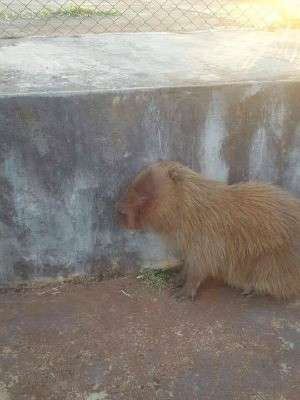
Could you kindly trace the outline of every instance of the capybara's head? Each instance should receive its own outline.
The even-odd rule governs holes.
[[[125,228],[136,230],[152,230],[160,232],[169,231],[175,228],[175,223],[178,219],[180,196],[178,192],[178,183],[180,175],[180,171],[185,168],[181,164],[170,161],[159,161],[147,167],[140,172],[129,186],[125,194],[117,204],[117,209],[120,225]]]

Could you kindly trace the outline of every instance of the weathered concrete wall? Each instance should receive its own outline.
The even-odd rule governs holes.
[[[230,182],[255,179],[277,183],[300,196],[300,83],[275,83],[144,90],[113,91],[105,93],[43,96],[0,97],[0,178],[1,182],[0,203],[0,238],[1,270],[0,280],[3,284],[17,280],[46,276],[58,276],[73,273],[110,273],[117,267],[126,271],[146,263],[163,259],[165,255],[157,240],[119,230],[114,221],[113,205],[121,187],[144,165],[159,158],[179,160],[210,177]]]
[[[113,34],[67,38],[34,38],[0,41],[0,283],[5,284],[24,279],[65,275],[76,273],[110,274],[117,270],[127,271],[149,263],[158,263],[168,256],[157,239],[121,231],[115,224],[113,206],[120,189],[144,165],[159,158],[180,160],[210,177],[230,182],[252,179],[274,182],[300,195],[300,32],[256,32],[216,31],[187,34]]]

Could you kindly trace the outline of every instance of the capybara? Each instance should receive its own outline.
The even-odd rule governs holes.
[[[205,178],[191,169],[173,161],[158,161],[140,172],[129,187],[125,195],[118,204],[118,211],[122,226],[128,229],[138,229],[157,232],[176,249],[183,262],[181,273],[182,286],[180,290],[182,297],[194,298],[202,282],[208,277],[221,279],[231,286],[243,289],[245,293],[255,292],[259,294],[269,294],[279,298],[289,298],[300,293],[300,201],[285,191],[273,185],[261,183],[242,183],[229,185]]]

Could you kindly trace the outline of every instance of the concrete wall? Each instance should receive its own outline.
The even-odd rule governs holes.
[[[119,230],[114,221],[113,206],[119,191],[141,167],[159,158],[180,160],[209,177],[229,182],[235,182],[254,179],[276,183],[300,196],[300,82],[264,83],[234,85],[146,90],[113,91],[90,94],[8,96],[0,97],[0,211],[0,280],[2,284],[14,283],[19,280],[43,277],[63,276],[74,273],[90,273],[104,275],[120,270],[125,272],[146,264],[165,259],[167,255],[157,239]]]

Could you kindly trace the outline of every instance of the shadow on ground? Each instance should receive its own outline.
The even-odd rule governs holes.
[[[214,284],[207,285],[195,303],[185,302],[176,302],[167,289],[161,291],[148,287],[133,276],[89,285],[66,285],[55,288],[35,289],[21,293],[9,292],[0,294],[0,400],[78,400],[117,400],[121,399],[140,400],[166,399],[187,400],[245,400],[298,400],[300,391],[300,303],[296,301],[288,304],[281,304],[269,298],[245,298],[237,291]]]

